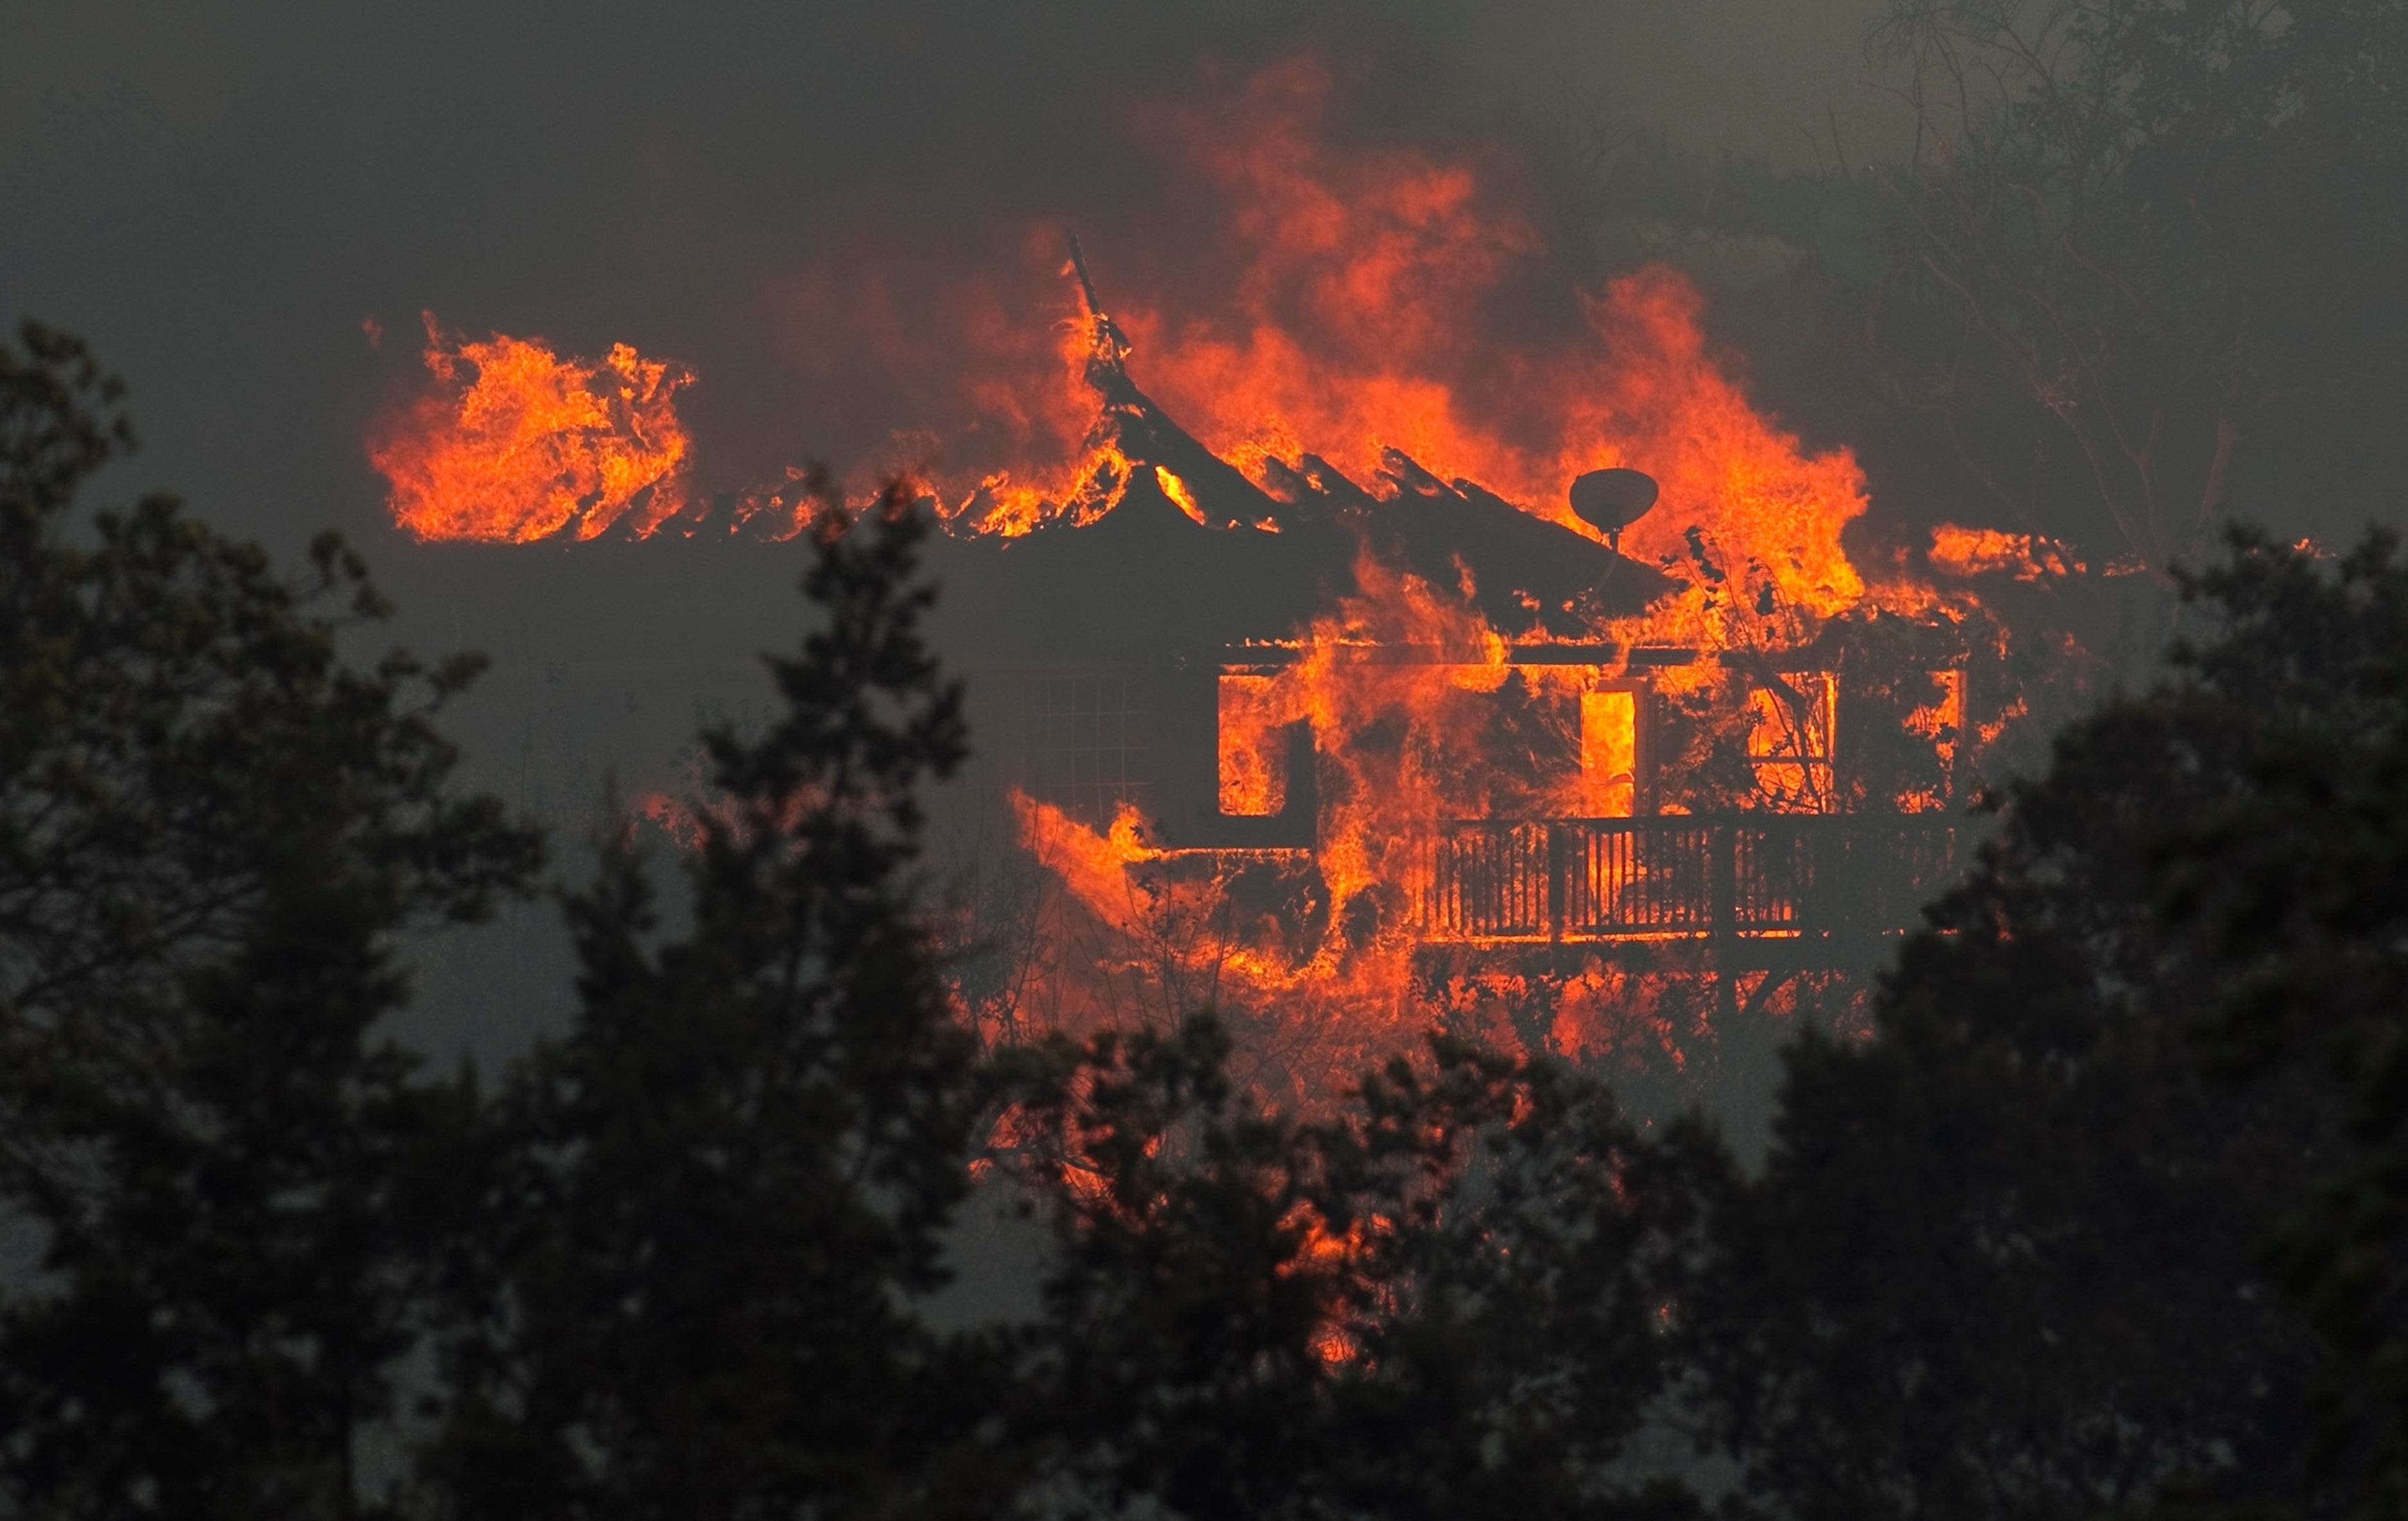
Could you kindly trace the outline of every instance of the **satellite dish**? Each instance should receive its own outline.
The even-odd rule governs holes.
[[[1658,483],[1645,473],[1633,469],[1615,467],[1588,472],[1574,480],[1570,489],[1570,502],[1577,516],[1606,534],[1610,542],[1617,547],[1620,532],[1641,516],[1657,501]]]

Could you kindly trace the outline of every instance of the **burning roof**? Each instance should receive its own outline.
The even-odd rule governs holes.
[[[1083,380],[1096,391],[1099,410],[1086,447],[1103,499],[1093,511],[1057,511],[1002,532],[973,498],[954,512],[969,544],[995,563],[970,581],[1022,609],[984,619],[1001,650],[1065,657],[1102,650],[1138,654],[1283,637],[1304,627],[1354,582],[1361,556],[1462,593],[1492,625],[1543,639],[1579,639],[1610,619],[1635,615],[1673,586],[1670,578],[1556,521],[1523,510],[1469,480],[1442,481],[1398,449],[1383,449],[1373,479],[1359,484],[1309,452],[1291,463],[1265,454],[1253,479],[1209,450],[1134,382],[1127,366],[1128,348],[1110,316],[1091,306],[1084,318],[1093,337]],[[1090,302],[1094,291],[1079,260],[1080,280]]]
[[[1299,57],[1197,101],[1158,103],[1135,129],[1163,153],[1202,220],[1173,251],[1119,228],[1143,275],[1103,304],[1062,267],[1063,232],[1031,227],[1020,271],[986,271],[899,305],[894,270],[816,265],[802,282],[813,323],[839,331],[848,322],[914,411],[888,461],[918,472],[958,533],[1017,538],[1049,526],[1100,527],[1134,492],[1138,512],[1109,528],[1148,542],[1162,508],[1229,534],[1163,552],[1226,560],[1257,602],[1250,632],[1294,627],[1342,582],[1356,534],[1432,585],[1462,585],[1507,637],[1578,638],[1671,587],[1647,568],[1723,597],[1836,615],[1866,591],[1841,535],[1868,507],[1861,472],[1844,449],[1812,452],[1749,404],[1732,364],[1705,339],[1700,294],[1671,268],[1636,269],[1588,294],[1563,285],[1533,222],[1480,158],[1336,142],[1326,125],[1334,83],[1319,61]],[[374,452],[401,522],[421,536],[524,540],[554,533],[793,532],[795,501],[781,483],[706,503],[683,488],[687,452],[670,402],[688,373],[619,350],[607,361],[514,366],[500,337],[429,347],[435,387],[380,423]],[[1663,485],[1662,502],[1625,538],[1620,564],[1566,497],[1576,477],[1616,465],[1643,468]],[[1086,555],[1057,538],[1029,560]],[[1275,532],[1292,542],[1276,554],[1251,539]],[[1155,592],[1182,578],[1136,575]]]

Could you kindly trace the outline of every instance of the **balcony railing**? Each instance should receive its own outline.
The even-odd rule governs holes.
[[[1822,937],[1895,933],[1915,926],[1922,903],[1948,886],[1961,868],[1971,832],[1952,818],[1744,815],[1449,823],[1430,839],[1417,896],[1419,930],[1437,940],[1756,937]]]

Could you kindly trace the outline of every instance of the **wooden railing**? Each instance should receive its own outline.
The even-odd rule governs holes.
[[[1440,825],[1428,843],[1417,892],[1417,927],[1430,939],[1584,939],[1732,936],[1827,936],[1894,933],[1915,926],[1922,903],[1948,886],[1961,868],[1971,831],[1952,817],[1742,815],[1451,823]]]

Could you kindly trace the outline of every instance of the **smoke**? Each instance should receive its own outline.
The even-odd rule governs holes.
[[[781,280],[820,260],[875,257],[905,294],[937,276],[1020,256],[1014,240],[1031,219],[1098,228],[1164,208],[1163,163],[1132,125],[1149,107],[1308,49],[1328,58],[1348,82],[1345,129],[1367,140],[1450,148],[1513,134],[1546,102],[1574,100],[1662,124],[1698,146],[1795,158],[1824,125],[1815,91],[1850,100],[1866,0],[1665,7],[1514,0],[1482,7],[1202,0],[1141,7],[1085,3],[1008,7],[907,2],[663,14],[649,7],[594,7],[567,22],[451,4],[366,13],[298,6],[159,12],[102,5],[18,16],[0,72],[0,314],[36,313],[87,332],[137,380],[157,477],[180,481],[246,527],[294,543],[331,518],[355,532],[380,529],[356,426],[393,368],[360,338],[363,317],[405,329],[426,309],[468,331],[534,332],[582,354],[623,341],[695,365],[706,378],[691,402],[703,454],[752,465],[805,448],[838,454],[875,436],[894,397],[859,385],[857,354],[822,354],[816,370],[778,337]]]

